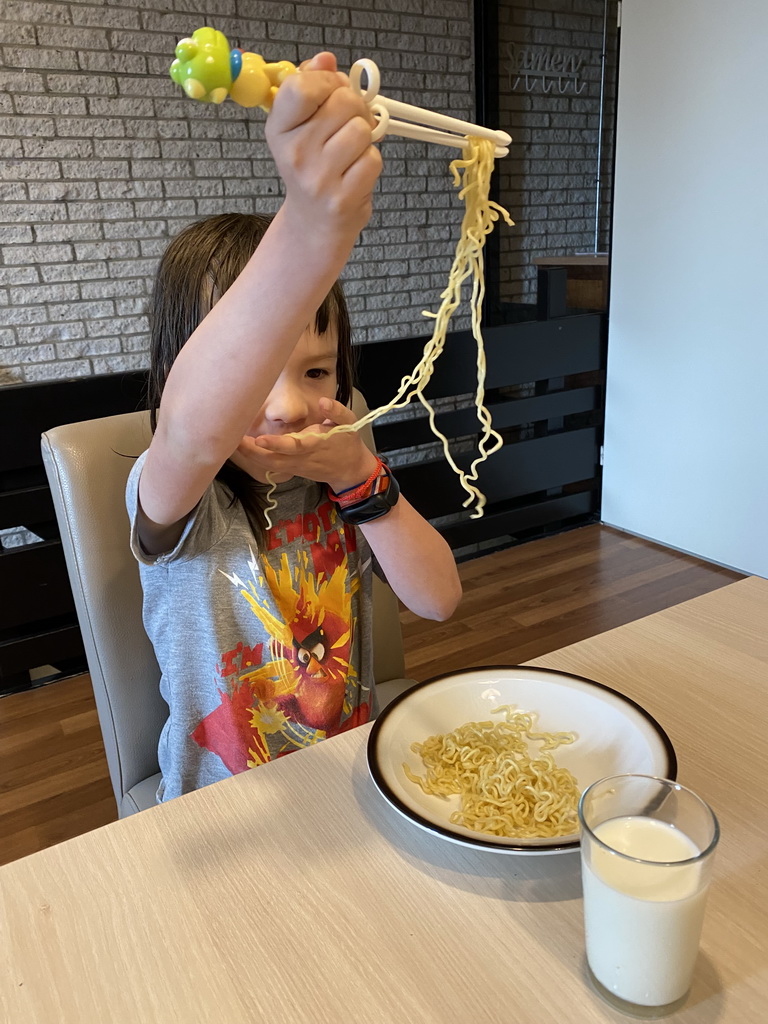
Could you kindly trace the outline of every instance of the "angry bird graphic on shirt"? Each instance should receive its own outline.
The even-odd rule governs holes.
[[[220,691],[220,705],[200,722],[191,737],[201,746],[218,755],[233,774],[314,743],[369,720],[370,702],[364,700],[351,656],[354,635],[353,598],[360,586],[359,576],[350,573],[347,549],[354,550],[354,532],[346,537],[344,546],[338,534],[329,533],[327,546],[312,545],[312,559],[307,549],[299,549],[292,565],[286,552],[281,552],[278,566],[252,554],[248,564],[252,576],[246,585],[238,575],[225,574],[246,601],[270,641],[250,647],[243,643],[223,654],[219,670],[225,685]]]

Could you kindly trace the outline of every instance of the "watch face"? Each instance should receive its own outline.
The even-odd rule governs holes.
[[[349,509],[345,509],[342,518],[351,523],[371,522],[372,519],[379,519],[391,509],[395,503],[387,500],[388,493],[381,495],[373,495],[358,505],[354,505]]]

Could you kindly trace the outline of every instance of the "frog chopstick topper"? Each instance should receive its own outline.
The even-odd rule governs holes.
[[[269,112],[278,88],[285,78],[298,70],[290,61],[267,63],[260,55],[232,48],[224,34],[208,26],[194,31],[192,36],[181,40],[175,48],[176,58],[170,66],[170,76],[192,99],[219,104],[229,95],[240,105],[246,107],[258,106]]]

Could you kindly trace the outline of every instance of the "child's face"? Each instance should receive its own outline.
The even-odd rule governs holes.
[[[332,326],[324,335],[318,335],[313,325],[305,330],[283,369],[267,399],[254,420],[247,436],[278,435],[300,431],[310,426],[322,423],[325,418],[318,404],[321,398],[335,399],[337,390],[336,364],[338,343],[336,330]]]

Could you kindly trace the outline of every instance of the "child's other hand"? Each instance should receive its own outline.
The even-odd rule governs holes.
[[[372,211],[372,192],[381,170],[381,155],[371,142],[371,118],[367,105],[351,87],[346,76],[337,71],[335,57],[326,51],[304,64],[299,74],[289,76],[279,89],[267,121],[266,136],[286,189],[285,211],[291,214],[297,233],[297,247],[311,231],[357,235],[367,223]]]
[[[245,436],[231,460],[259,479],[268,471],[285,478],[297,476],[327,484],[333,491],[338,492],[361,483],[372,473],[376,466],[376,458],[363,442],[357,432],[342,432],[326,437],[333,426],[340,423],[354,423],[356,418],[353,412],[337,401],[325,398],[320,400],[321,410],[327,417],[322,424],[311,425],[297,434],[275,435],[261,435],[255,438]]]

